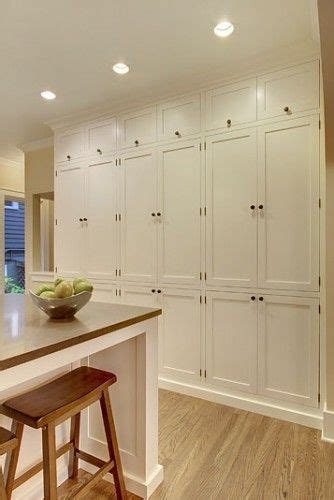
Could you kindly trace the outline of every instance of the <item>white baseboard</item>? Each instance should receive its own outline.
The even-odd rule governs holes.
[[[168,379],[163,377],[159,377],[159,387],[168,390],[199,398],[233,407],[247,411],[258,413],[263,415],[318,429],[322,429],[323,425],[323,417],[322,412],[318,409],[294,407],[292,406],[284,406],[283,403],[271,402],[255,395],[246,395],[234,394],[221,391],[212,388],[195,385]],[[334,437],[334,419],[333,421],[333,439]]]
[[[325,407],[323,413],[323,423],[322,436],[322,440],[327,442],[334,443],[334,411],[329,410],[327,409],[327,405],[325,403]]]
[[[156,469],[147,482],[143,482],[141,478],[125,473],[125,481],[127,490],[134,494],[139,496],[144,499],[148,499],[153,493],[163,480],[163,467],[159,464]],[[86,462],[80,461],[80,468],[90,473],[96,473],[96,467]],[[107,481],[113,483],[113,478],[112,474],[107,474],[103,479]]]

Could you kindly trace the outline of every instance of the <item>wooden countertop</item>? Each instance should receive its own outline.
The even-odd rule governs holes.
[[[0,299],[0,371],[86,341],[149,319],[161,314],[161,309],[156,309],[125,305],[90,302],[71,320],[51,320],[33,304],[30,296],[15,294],[1,294]]]

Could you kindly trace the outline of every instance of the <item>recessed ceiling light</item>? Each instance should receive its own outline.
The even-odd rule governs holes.
[[[214,28],[214,32],[217,36],[222,37],[227,37],[233,33],[234,29],[234,27],[232,23],[228,21],[225,21],[220,23]]]
[[[119,74],[125,74],[129,72],[129,66],[123,63],[118,63],[114,65],[113,68],[114,71]]]
[[[42,91],[40,95],[41,95],[43,99],[50,100],[54,100],[56,98],[56,94],[51,91],[45,90],[47,91]]]

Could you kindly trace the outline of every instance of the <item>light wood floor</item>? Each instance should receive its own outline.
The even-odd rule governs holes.
[[[153,495],[152,500],[238,500],[249,499],[256,500],[292,499],[305,500],[334,500],[334,445],[321,442],[319,431],[293,424],[166,391],[160,391],[160,463],[164,465],[165,478],[164,482]],[[114,499],[113,487],[103,480],[86,498],[95,500]],[[76,485],[68,481],[60,487],[60,499],[70,498],[75,489]],[[87,477],[87,473],[82,473],[81,481]],[[134,495],[129,495],[129,500],[137,499]]]

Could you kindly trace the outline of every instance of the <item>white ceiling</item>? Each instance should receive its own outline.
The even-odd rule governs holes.
[[[1,11],[0,24],[0,60],[1,68],[0,91],[0,156],[13,160],[22,159],[17,145],[49,136],[51,131],[43,122],[105,104],[109,107],[180,91],[216,78],[249,70],[266,62],[270,64],[301,54],[315,54],[318,50],[314,0],[53,0],[0,0]],[[219,39],[213,33],[213,27],[226,17],[235,24],[235,32],[229,39]],[[130,73],[124,76],[116,75],[111,69],[113,64],[120,60],[130,65]],[[52,89],[58,96],[53,102],[43,101],[39,94],[42,89]]]

